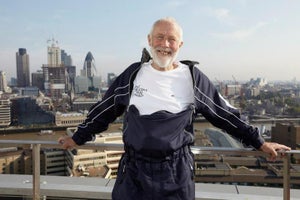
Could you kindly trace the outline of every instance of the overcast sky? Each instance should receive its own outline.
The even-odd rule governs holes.
[[[83,68],[83,64],[86,54],[90,51],[94,56],[98,73],[105,77],[108,72],[120,73],[130,64],[140,59],[143,47],[148,47],[147,40],[147,35],[154,21],[163,17],[172,16],[180,23],[184,31],[183,35],[184,43],[178,59],[185,59],[196,60],[200,62],[199,68],[213,80],[232,80],[234,76],[238,80],[248,80],[252,78],[262,77],[268,80],[285,80],[300,79],[300,1],[296,0],[160,0],[143,1],[139,0],[44,0],[28,0],[24,1],[0,0],[0,71],[5,71],[8,77],[16,76],[16,60],[15,55],[19,48],[26,48],[30,58],[30,73],[41,69],[42,64],[47,64],[47,40],[53,38],[58,41],[60,48],[65,50],[71,56],[78,71]]]

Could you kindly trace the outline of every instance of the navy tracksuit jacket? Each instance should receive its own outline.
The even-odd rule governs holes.
[[[187,200],[194,199],[195,193],[193,179],[193,159],[189,147],[194,142],[193,129],[193,119],[199,112],[210,122],[215,126],[224,130],[247,145],[251,145],[257,149],[261,146],[264,141],[260,136],[258,129],[253,127],[241,120],[238,110],[232,107],[221,97],[216,89],[209,79],[196,67],[197,62],[185,61],[180,62],[189,66],[193,78],[194,96],[194,101],[187,110],[174,114],[165,111],[161,111],[148,115],[139,115],[137,108],[133,105],[129,106],[129,101],[133,85],[133,81],[143,62],[143,57],[141,62],[135,63],[128,67],[122,74],[118,76],[101,101],[92,106],[85,122],[79,125],[77,130],[72,137],[76,144],[81,145],[93,139],[94,135],[107,129],[109,124],[125,112],[123,131],[123,138],[125,149],[125,153],[120,161],[117,179],[114,188],[112,196],[113,200]]]

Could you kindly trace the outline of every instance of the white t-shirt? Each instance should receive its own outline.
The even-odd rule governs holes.
[[[155,69],[151,66],[151,62],[147,63],[144,63],[138,73],[134,81],[133,89],[130,100],[130,105],[135,105],[139,111],[141,115],[151,114],[157,111],[164,110],[168,111],[172,113],[177,113],[186,109],[188,105],[192,103],[194,98],[193,87],[192,79],[190,71],[187,65],[180,63],[178,67],[172,70],[166,71],[160,71]]]

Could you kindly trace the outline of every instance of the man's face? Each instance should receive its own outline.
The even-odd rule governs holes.
[[[161,22],[155,26],[151,35],[148,35],[148,40],[153,60],[154,64],[161,68],[168,70],[173,69],[173,63],[175,60],[179,51],[179,50],[183,43],[181,39],[179,30],[176,26],[169,22]]]

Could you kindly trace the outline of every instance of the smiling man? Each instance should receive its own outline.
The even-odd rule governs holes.
[[[193,180],[194,162],[190,147],[194,143],[193,120],[197,114],[201,113],[204,117],[214,125],[226,131],[246,144],[270,154],[272,159],[277,156],[276,149],[290,150],[290,148],[280,144],[265,142],[260,136],[258,129],[241,120],[239,112],[225,101],[208,78],[197,68],[197,62],[187,61],[176,62],[177,55],[183,44],[181,26],[172,18],[164,18],[155,22],[148,36],[148,39],[152,60],[145,51],[140,62],[134,63],[118,76],[101,101],[92,106],[85,122],[79,125],[77,130],[73,136],[59,138],[59,142],[67,149],[82,144],[93,139],[95,134],[106,130],[111,122],[124,113],[123,138],[125,152],[120,160],[117,178],[112,194],[112,200],[161,200],[191,200],[195,198],[195,188]]]
[[[168,23],[162,20],[156,22],[153,27],[153,28],[148,36],[148,41],[153,60],[152,67],[158,70],[163,71],[171,70],[179,66],[175,62],[178,52],[180,48],[183,44],[182,37],[182,30],[180,26],[174,21],[174,23]]]

